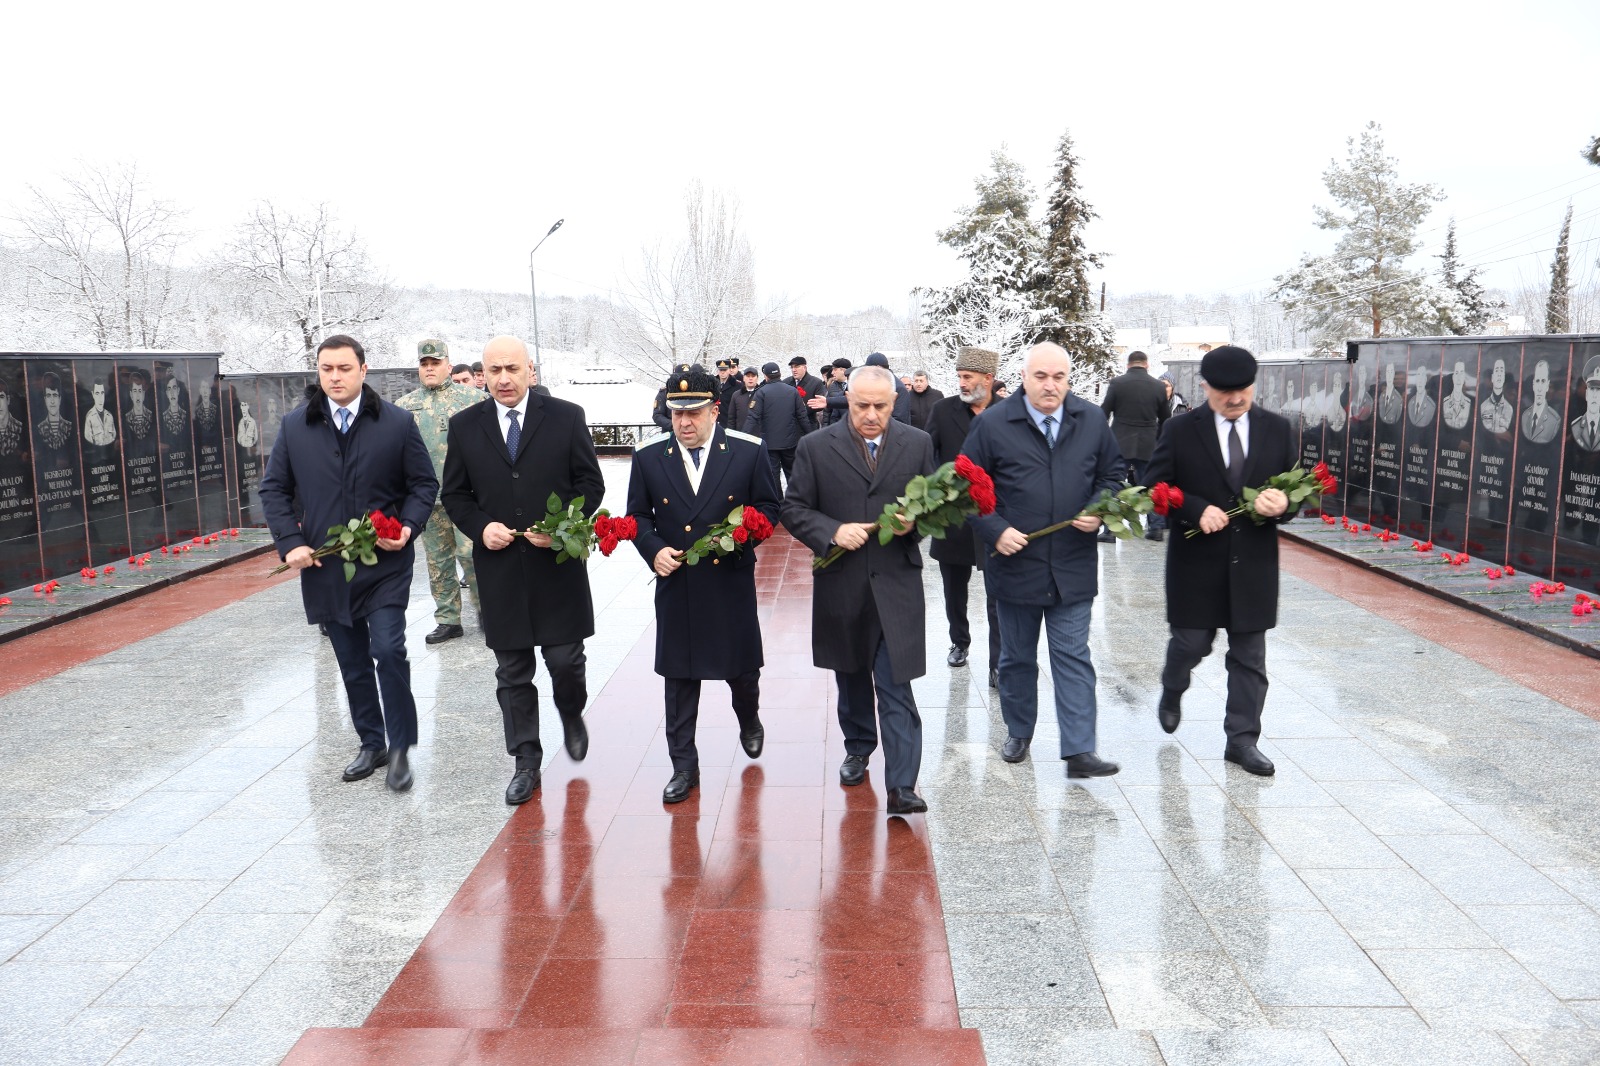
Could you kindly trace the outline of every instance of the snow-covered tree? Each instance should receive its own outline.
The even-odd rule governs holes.
[[[1003,143],[1000,148],[991,153],[992,173],[979,175],[974,184],[978,198],[976,204],[961,211],[956,223],[937,234],[939,241],[961,253],[979,237],[996,218],[1008,214],[1032,231],[1030,218],[1035,192],[1022,167],[1007,154],[1006,147]]]
[[[1504,303],[1488,295],[1480,279],[1480,267],[1464,268],[1459,258],[1454,218],[1448,224],[1444,252],[1438,257],[1441,261],[1441,279],[1445,297],[1438,306],[1440,324],[1444,332],[1459,335],[1474,335],[1482,333],[1491,317],[1504,309]]]
[[[1443,290],[1423,273],[1408,268],[1405,260],[1417,250],[1417,228],[1444,194],[1436,185],[1402,183],[1395,159],[1385,155],[1380,125],[1371,121],[1357,139],[1347,138],[1347,158],[1343,166],[1334,160],[1324,174],[1324,183],[1339,209],[1315,206],[1318,227],[1343,233],[1331,255],[1303,257],[1297,268],[1276,278],[1275,295],[1290,313],[1306,320],[1316,342],[1335,345],[1352,336],[1394,336],[1427,331],[1438,321]]]
[[[133,163],[104,166],[84,164],[74,173],[61,176],[57,190],[28,186],[33,201],[16,221],[20,225],[25,263],[38,281],[30,295],[69,338],[105,350],[113,348],[157,348],[168,342],[166,332],[181,312],[182,292],[175,279],[174,258],[188,236],[182,225],[183,212],[172,203],[154,197]]]
[[[1103,255],[1087,250],[1083,231],[1096,214],[1080,193],[1076,172],[1078,164],[1070,132],[1063,134],[1058,145],[1055,175],[1047,188],[1043,260],[1038,273],[1039,287],[1034,296],[1041,313],[1041,338],[1061,344],[1073,357],[1075,379],[1108,378],[1114,371],[1114,331],[1109,321],[1097,310],[1088,272],[1103,265]]]
[[[1600,136],[1593,138],[1583,153],[1584,158],[1593,165],[1600,166]]]
[[[978,346],[1001,354],[1001,378],[1014,383],[1023,351],[1038,339],[1043,315],[1035,300],[1035,271],[1043,250],[1042,241],[1027,223],[1008,211],[989,218],[985,227],[966,243],[960,255],[967,265],[968,277],[952,286],[919,290],[924,329],[930,343],[951,363],[960,346]]]
[[[1567,333],[1570,327],[1570,312],[1569,243],[1573,209],[1569,203],[1559,237],[1552,268],[1550,288],[1545,317],[1545,332],[1551,334]]]

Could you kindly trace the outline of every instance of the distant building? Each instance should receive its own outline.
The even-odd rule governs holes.
[[[1198,358],[1214,348],[1231,343],[1230,330],[1225,326],[1169,326],[1167,359]]]

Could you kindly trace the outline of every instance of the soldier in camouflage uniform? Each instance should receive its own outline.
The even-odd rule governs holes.
[[[479,604],[478,588],[473,569],[470,540],[456,531],[443,506],[437,501],[421,538],[425,553],[431,592],[434,599],[436,627],[424,640],[431,645],[462,636],[461,613],[461,587],[470,587],[475,609]],[[449,420],[454,415],[485,400],[485,392],[453,381],[447,346],[442,340],[429,339],[419,342],[419,376],[423,386],[397,399],[397,405],[413,413],[434,465],[436,476],[442,480]],[[466,579],[457,583],[458,562]]]

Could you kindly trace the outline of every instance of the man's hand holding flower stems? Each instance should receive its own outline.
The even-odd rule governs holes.
[[[1289,504],[1288,496],[1280,489],[1275,487],[1270,487],[1263,490],[1255,499],[1255,509],[1258,514],[1266,518],[1276,518],[1285,513]]]
[[[854,551],[866,544],[868,537],[877,529],[874,523],[842,523],[834,534],[833,543],[847,551]]]
[[[1013,527],[1007,527],[997,539],[995,545],[996,553],[1003,555],[1013,555],[1027,547],[1030,541],[1027,535]]]
[[[308,546],[302,545],[291,550],[284,558],[288,567],[295,570],[302,570],[312,566],[321,567],[321,561],[316,557],[313,549]]]

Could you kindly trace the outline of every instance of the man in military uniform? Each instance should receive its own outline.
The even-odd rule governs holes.
[[[1586,411],[1571,422],[1571,430],[1574,443],[1578,448],[1591,452],[1600,451],[1600,356],[1595,356],[1586,363],[1584,373],[1586,388]]]
[[[776,525],[781,501],[761,439],[718,425],[717,381],[699,365],[674,372],[666,386],[674,433],[653,439],[635,450],[628,493],[628,513],[639,523],[635,547],[657,578],[654,601],[657,623],[655,671],[664,678],[665,720],[673,773],[662,795],[666,804],[681,802],[697,786],[699,762],[695,739],[701,687],[704,680],[723,680],[729,685],[743,750],[753,760],[763,751],[764,731],[759,715],[759,673],[764,661],[755,587],[755,545],[748,542],[729,555],[704,559],[692,567],[684,564],[681,553],[739,506],[753,507]],[[716,639],[707,639],[708,629],[715,629]]]
[[[116,443],[116,427],[114,418],[105,408],[106,392],[105,385],[99,381],[95,381],[92,386],[93,408],[85,418],[84,437],[86,443],[96,446],[106,446]]]
[[[1545,444],[1555,439],[1559,428],[1558,417],[1547,402],[1550,380],[1549,361],[1541,359],[1536,363],[1532,380],[1533,404],[1522,413],[1521,424],[1523,436],[1533,444]]]
[[[737,358],[718,359],[716,363],[719,377],[717,423],[727,428],[739,428],[735,410],[735,400],[743,391],[743,378],[737,367]]]
[[[1498,434],[1507,432],[1513,421],[1513,407],[1504,394],[1506,378],[1506,366],[1504,358],[1497,358],[1493,365],[1491,377],[1492,392],[1490,397],[1480,405],[1480,414],[1483,427],[1490,432]]]
[[[1423,429],[1432,425],[1436,411],[1436,402],[1427,394],[1427,372],[1425,368],[1418,368],[1414,373],[1416,378],[1415,387],[1411,401],[1408,406],[1408,417],[1412,425]]]
[[[478,588],[473,567],[471,542],[456,530],[438,497],[421,538],[427,563],[430,590],[435,602],[436,628],[424,638],[427,644],[436,644],[462,636],[461,613],[461,586],[470,587],[476,611],[479,606]],[[442,483],[450,417],[485,400],[483,392],[453,380],[446,342],[430,338],[418,343],[420,387],[397,399],[397,406],[412,412],[432,461],[436,478]],[[464,581],[457,583],[458,563],[464,575]]]
[[[36,425],[37,440],[46,447],[53,450],[63,450],[73,439],[73,426],[61,414],[62,385],[58,376],[51,371],[42,376],[42,393],[47,416]]]
[[[1471,417],[1471,400],[1465,395],[1466,378],[1465,363],[1457,360],[1452,371],[1452,393],[1442,401],[1444,423],[1452,430],[1461,430],[1467,426]]]
[[[781,382],[777,362],[767,362],[761,367],[766,379],[756,390],[750,402],[750,413],[744,431],[763,439],[766,444],[775,482],[779,479],[780,467],[784,476],[792,475],[797,447],[802,437],[817,428],[814,417],[801,398],[797,389]]]
[[[1384,386],[1378,401],[1378,418],[1386,424],[1398,424],[1404,409],[1404,401],[1395,386],[1396,369],[1394,363],[1387,363],[1383,369]],[[1264,404],[1265,409],[1272,409],[1272,404]]]

